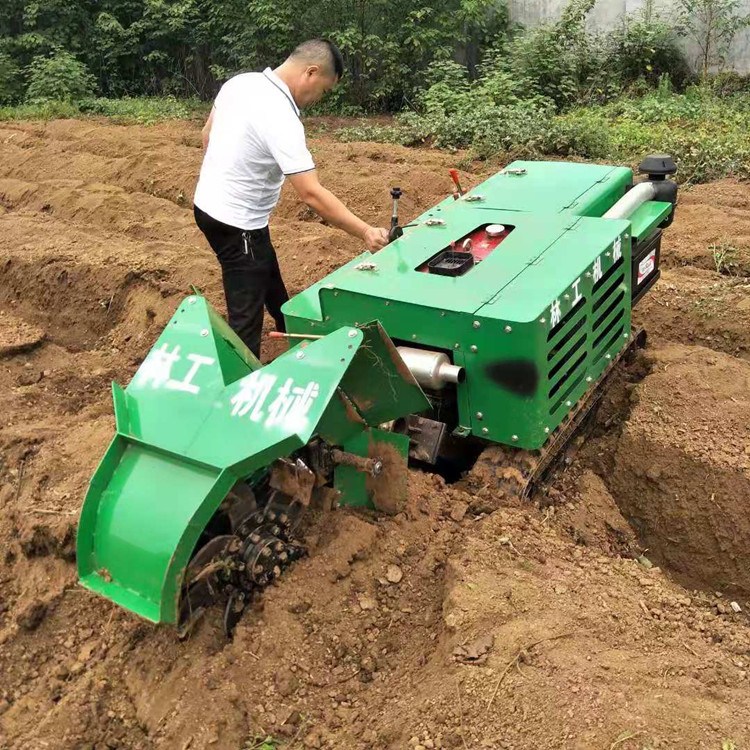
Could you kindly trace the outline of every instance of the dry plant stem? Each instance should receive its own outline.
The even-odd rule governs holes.
[[[520,649],[516,654],[508,663],[499,677],[487,706],[487,712],[490,709],[502,682],[510,669],[516,664],[523,653],[542,643],[560,639],[574,635],[575,631],[562,634],[541,639],[530,643]]]

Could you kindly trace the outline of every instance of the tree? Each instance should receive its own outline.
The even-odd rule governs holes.
[[[64,50],[58,50],[53,56],[49,57],[40,56],[35,58],[29,67],[29,85],[27,91],[27,100],[34,102],[51,100],[56,101],[74,101],[93,95],[95,83],[93,77],[87,70],[85,65],[68,52]]]
[[[723,69],[732,45],[738,32],[750,25],[750,14],[741,13],[742,0],[677,0],[683,26],[688,37],[694,41],[700,51],[699,61],[703,79],[707,78],[710,71],[715,69],[719,71]]]

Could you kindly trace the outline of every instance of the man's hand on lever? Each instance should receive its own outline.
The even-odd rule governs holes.
[[[351,235],[362,239],[369,250],[374,252],[384,247],[388,242],[388,233],[386,229],[369,225],[354,214],[334,195],[319,182],[316,169],[287,176],[298,195],[308,206],[329,223],[345,231]]]

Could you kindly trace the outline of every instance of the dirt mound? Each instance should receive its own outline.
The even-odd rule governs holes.
[[[114,428],[108,381],[127,382],[192,282],[221,310],[223,300],[217,263],[191,220],[191,197],[201,156],[198,124],[176,123],[148,128],[60,121],[0,125],[0,336],[12,344],[0,357],[0,735],[0,748],[61,750],[256,748],[270,735],[279,747],[367,750],[501,748],[720,748],[723,741],[750,742],[747,603],[686,590],[649,562],[651,557],[692,573],[691,554],[707,569],[741,576],[746,560],[740,537],[747,525],[736,500],[747,472],[735,447],[747,432],[746,364],[747,342],[744,281],[677,267],[689,263],[707,268],[702,200],[739,212],[722,225],[736,247],[743,246],[745,186],[727,182],[688,194],[665,241],[664,262],[673,267],[638,310],[657,339],[692,345],[658,350],[650,375],[640,364],[619,376],[590,440],[573,449],[535,505],[505,508],[501,497],[477,498],[435,476],[411,471],[407,506],[395,516],[339,511],[314,517],[306,534],[311,556],[295,565],[243,618],[231,643],[221,635],[220,613],[214,611],[185,643],[76,586],[73,541],[82,497]],[[324,181],[368,221],[388,223],[390,185],[401,184],[406,220],[446,195],[455,155],[373,144],[341,144],[321,136],[310,141]],[[293,293],[362,251],[361,244],[320,222],[286,189],[271,228],[288,286]],[[682,552],[637,538],[616,503],[644,524],[673,524]],[[680,477],[665,474],[654,481],[629,464],[679,459]],[[671,491],[696,492],[667,516]],[[462,177],[466,186],[481,180],[483,165]],[[704,488],[720,482],[720,491],[699,497],[701,470]],[[698,301],[720,299],[703,318]],[[736,539],[713,532],[735,528]]]
[[[648,330],[651,340],[660,342],[675,341],[688,344],[698,344],[745,359],[750,361],[750,284],[746,278],[729,278],[703,269],[687,268],[678,270],[668,269],[663,272],[660,280],[651,293],[645,296],[634,311],[634,321]]]
[[[687,584],[712,588],[747,597],[750,592],[750,554],[747,543],[750,534],[750,518],[747,505],[750,494],[750,443],[747,438],[750,419],[750,364],[700,347],[672,346],[653,352],[654,370],[633,392],[635,403],[618,445],[615,470],[609,482],[620,506],[637,527],[651,553]]]
[[[689,265],[725,273],[730,275],[747,277],[750,273],[750,185],[729,179],[712,183],[693,186],[680,193],[678,211],[679,220],[669,232],[666,242],[665,264],[670,265]]]

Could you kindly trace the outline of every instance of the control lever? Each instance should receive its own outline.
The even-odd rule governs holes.
[[[457,200],[465,194],[461,186],[457,169],[450,169],[449,174],[456,188],[456,193],[454,193],[454,200]]]
[[[400,187],[393,187],[390,192],[393,202],[391,222],[388,238],[390,243],[391,242],[403,235],[403,229],[399,226],[398,211],[398,204],[402,194]]]

